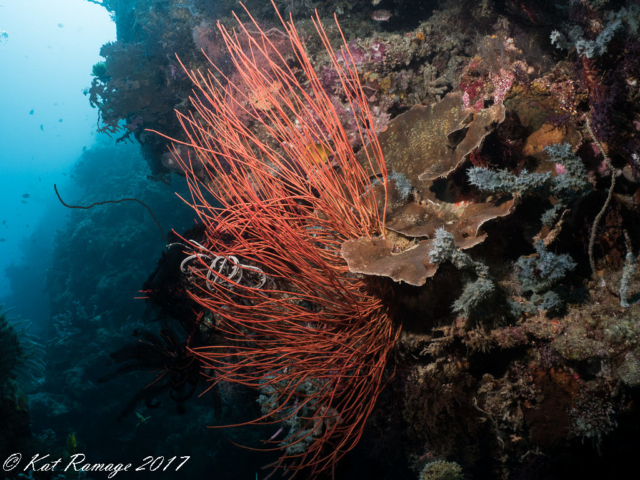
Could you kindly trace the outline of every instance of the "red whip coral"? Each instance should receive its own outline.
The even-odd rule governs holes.
[[[193,103],[197,113],[190,116],[178,115],[189,142],[180,142],[195,150],[196,160],[175,156],[185,169],[193,197],[193,207],[206,227],[206,242],[193,242],[182,269],[193,278],[192,297],[207,310],[200,327],[212,330],[219,343],[192,352],[203,361],[213,384],[223,381],[245,385],[259,390],[263,416],[248,423],[282,423],[268,443],[284,452],[274,467],[296,471],[309,467],[313,475],[334,467],[337,460],[356,445],[385,381],[384,366],[400,332],[385,309],[383,282],[352,275],[339,250],[347,239],[384,235],[384,211],[370,192],[372,180],[368,172],[379,172],[377,180],[386,190],[387,172],[368,106],[349,48],[342,46],[339,62],[317,17],[314,24],[326,48],[356,123],[362,144],[368,144],[363,162],[359,164],[336,109],[317,75],[292,22],[281,20],[296,61],[288,63],[277,51],[268,35],[254,21],[251,30],[240,22],[237,33],[218,26],[236,69],[233,83],[213,64],[219,75],[189,72],[196,87]]]

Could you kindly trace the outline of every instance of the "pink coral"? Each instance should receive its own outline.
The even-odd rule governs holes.
[[[383,61],[386,49],[386,45],[384,43],[376,41],[371,44],[370,51],[370,57],[371,61],[378,63]]]
[[[501,68],[499,74],[491,74],[491,80],[494,87],[494,95],[493,93],[494,104],[496,105],[500,103],[504,100],[506,94],[511,87],[515,78],[514,72],[507,70]]]
[[[468,91],[465,91],[462,98],[463,104],[465,109],[471,108],[470,107],[470,97]]]
[[[192,34],[194,42],[197,48],[205,53],[212,60],[216,61],[222,56],[222,47],[223,43],[219,41],[216,41],[216,31],[211,24],[203,20],[198,26],[194,27]]]
[[[359,65],[364,64],[366,60],[366,56],[365,52],[358,44],[356,40],[352,40],[347,46],[348,54],[355,65]],[[345,63],[344,52],[342,50],[334,54],[339,62]]]

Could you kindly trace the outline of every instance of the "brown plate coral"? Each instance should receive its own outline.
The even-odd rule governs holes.
[[[394,119],[378,137],[390,175],[385,198],[383,185],[375,185],[370,192],[377,197],[379,208],[384,211],[386,230],[394,233],[383,238],[362,238],[346,241],[341,249],[352,273],[392,277],[396,281],[421,287],[436,272],[437,266],[429,262],[428,254],[435,230],[442,227],[453,234],[457,247],[463,249],[471,248],[484,240],[486,236],[479,228],[489,220],[507,215],[513,210],[516,198],[482,197],[463,193],[463,189],[447,177],[462,165],[474,149],[481,147],[484,140],[506,117],[502,103],[475,112],[474,108],[465,108],[461,93],[451,93],[440,102],[429,106],[418,105]]]

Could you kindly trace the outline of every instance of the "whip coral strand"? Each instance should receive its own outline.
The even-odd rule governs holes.
[[[308,467],[312,475],[334,468],[337,461],[356,445],[385,381],[384,367],[399,335],[399,327],[390,319],[384,298],[389,293],[382,280],[366,280],[351,274],[339,250],[347,239],[384,235],[385,205],[380,205],[370,190],[374,171],[386,192],[387,172],[366,98],[344,37],[339,55],[333,51],[317,14],[313,21],[337,75],[366,152],[366,158],[359,164],[330,96],[325,92],[292,21],[281,21],[296,61],[287,63],[252,17],[251,31],[240,22],[237,31],[218,26],[236,70],[233,83],[213,64],[216,73],[187,72],[195,86],[194,115],[178,115],[189,141],[179,142],[196,150],[197,160],[176,158],[187,174],[194,208],[207,230],[205,242],[190,242],[189,261],[183,265],[193,280],[192,298],[207,310],[201,328],[211,328],[220,343],[193,350],[207,368],[212,385],[224,381],[256,388],[262,395],[263,416],[247,423],[280,423],[287,436],[276,441],[279,431],[265,442],[270,450],[284,450],[273,469],[301,470]],[[257,288],[239,280],[238,268],[248,275],[258,272],[268,279]],[[234,272],[225,277],[222,261],[215,258],[228,259]]]

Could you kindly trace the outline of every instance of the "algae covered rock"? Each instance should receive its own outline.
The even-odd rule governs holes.
[[[420,480],[462,480],[463,478],[462,468],[456,462],[440,461],[435,461],[427,464],[421,473]]]

